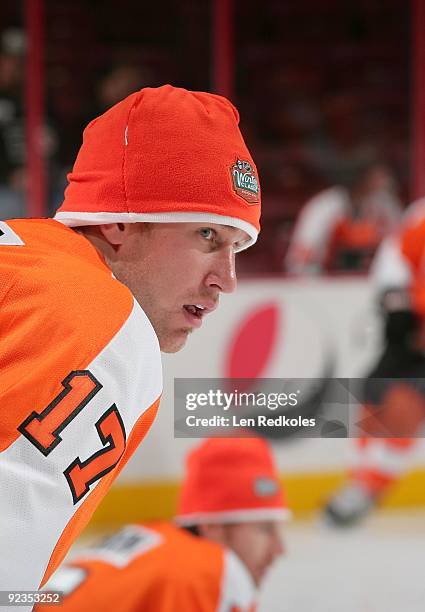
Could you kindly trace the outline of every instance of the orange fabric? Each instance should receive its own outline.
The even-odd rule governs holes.
[[[97,424],[98,431],[101,436],[103,441],[111,440],[113,442],[110,448],[103,452],[98,453],[87,462],[81,464],[80,459],[64,472],[72,491],[74,500],[79,500],[87,494],[88,490],[88,483],[93,483],[99,478],[98,474],[105,474],[110,470],[111,466],[117,465],[126,448],[126,434],[118,411],[115,405],[112,405]]]
[[[224,565],[224,551],[219,545],[192,535],[169,524],[158,524],[147,527],[163,538],[162,543],[138,555],[123,567],[117,567],[105,561],[80,558],[71,563],[87,570],[86,578],[74,591],[65,597],[62,604],[56,608],[65,612],[103,612],[108,609],[117,612],[174,612],[178,610],[186,612],[218,612]],[[51,610],[46,606],[37,606],[37,612]]]
[[[331,235],[325,258],[325,268],[332,269],[338,262],[338,257],[348,251],[358,252],[361,257],[361,266],[363,267],[376,249],[382,239],[377,227],[371,221],[365,220],[354,220],[347,218],[339,222],[335,227]]]
[[[72,212],[145,213],[196,212],[217,214],[242,219],[259,230],[260,194],[256,168],[238,128],[239,116],[234,106],[226,99],[220,96],[201,92],[192,92],[166,85],[158,88],[145,88],[131,95],[91,122],[84,131],[83,142],[74,166],[59,213]],[[249,163],[250,169],[234,167],[238,160]]]
[[[424,263],[425,241],[425,217],[422,219],[417,219],[416,217],[409,221],[409,217],[403,227],[400,236],[401,248],[402,252],[411,265],[415,273],[415,274],[424,273],[425,270],[421,269]]]
[[[385,492],[397,479],[399,475],[387,474],[371,467],[365,467],[363,468],[358,468],[352,469],[349,473],[351,480],[359,483],[374,495],[379,495]]]
[[[1,246],[0,269],[0,327],[2,331],[0,338],[0,452],[14,442],[20,434],[16,427],[34,411],[41,412],[63,389],[62,382],[71,371],[84,369],[119,330],[132,311],[134,298],[125,287],[111,278],[111,273],[91,244],[83,237],[53,220],[12,220],[7,224],[25,241],[25,246]],[[96,288],[96,300],[93,300],[93,284]]]
[[[423,268],[424,263],[425,235],[425,218],[421,220],[415,216],[411,219],[407,218],[407,222],[403,226],[399,236],[401,252],[408,262],[411,268],[413,277],[410,289],[414,308],[417,313],[425,318],[425,293],[424,274],[425,270]]]
[[[356,220],[346,219],[340,223],[335,230],[334,239],[336,243],[336,246],[342,246],[346,248],[367,249],[376,248],[382,238],[381,234],[375,223],[367,220]]]
[[[159,404],[159,398],[139,419],[135,425],[129,438],[127,444],[126,449],[119,462],[113,470],[103,477],[99,483],[80,506],[66,527],[56,545],[49,562],[48,566],[39,587],[44,585],[45,583],[60,564],[70,547],[88,523],[92,515],[101,501],[108,491],[112,483],[123,468],[151,426],[156,416]]]
[[[188,455],[186,466],[186,477],[182,487],[176,519],[193,515],[218,513],[232,511],[264,509],[286,509],[287,505],[278,478],[269,446],[265,440],[258,438],[212,438],[204,441]],[[199,519],[194,523],[199,523]]]
[[[58,405],[40,421],[35,414],[32,416],[32,420],[25,424],[20,430],[24,429],[42,448],[47,449],[55,442],[56,437],[53,433],[61,426],[87,397],[96,390],[97,386],[96,382],[90,377],[88,373],[83,371],[80,375],[75,375],[72,380],[69,390],[65,387],[64,391],[65,395],[60,399],[60,410]]]
[[[401,231],[400,238],[401,251],[411,266],[413,278],[411,288],[412,299],[415,311],[425,319],[425,219],[414,217],[410,220],[408,219]]]

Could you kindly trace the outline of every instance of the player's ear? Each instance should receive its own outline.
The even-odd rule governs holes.
[[[100,230],[105,239],[113,246],[121,246],[125,241],[134,228],[133,229],[132,224],[124,223],[113,223],[109,224],[105,224],[99,225]]]

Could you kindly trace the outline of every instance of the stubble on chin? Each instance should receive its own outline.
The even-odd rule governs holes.
[[[161,352],[166,353],[174,353],[178,352],[184,348],[186,344],[189,334],[193,333],[193,328],[183,328],[174,332],[169,332],[162,335],[157,334],[159,340]]]

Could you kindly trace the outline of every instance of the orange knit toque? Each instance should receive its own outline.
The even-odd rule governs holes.
[[[179,525],[193,525],[209,523],[234,523],[251,521],[280,520],[287,518],[290,514],[276,471],[268,444],[263,439],[251,438],[212,438],[203,442],[188,455],[186,466],[186,475],[181,491],[176,521]]]
[[[82,144],[72,172],[68,176],[69,184],[65,192],[65,199],[54,218],[69,226],[122,222],[200,222],[229,225],[246,231],[251,238],[242,248],[249,246],[255,242],[259,231],[260,205],[260,190],[256,168],[238,128],[239,116],[237,110],[227,99],[213,94],[189,91],[167,85],[157,88],[145,88],[131,95],[91,122],[84,131]]]

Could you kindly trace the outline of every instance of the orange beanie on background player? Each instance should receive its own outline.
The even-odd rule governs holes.
[[[269,446],[264,440],[251,438],[204,440],[188,454],[176,520],[177,525],[163,523],[147,525],[128,525],[98,546],[80,553],[77,558],[61,567],[45,589],[64,591],[64,601],[58,609],[67,612],[100,612],[111,608],[116,612],[175,612],[179,610],[191,612],[254,612],[256,605],[256,591],[268,568],[283,551],[281,524],[290,514],[277,474]]]
[[[289,514],[287,503],[280,485],[268,443],[264,439],[254,438],[213,438],[205,441],[190,453],[186,461],[186,476],[181,491],[176,520],[179,525],[198,525],[210,522],[219,523],[229,523],[286,519]]]

